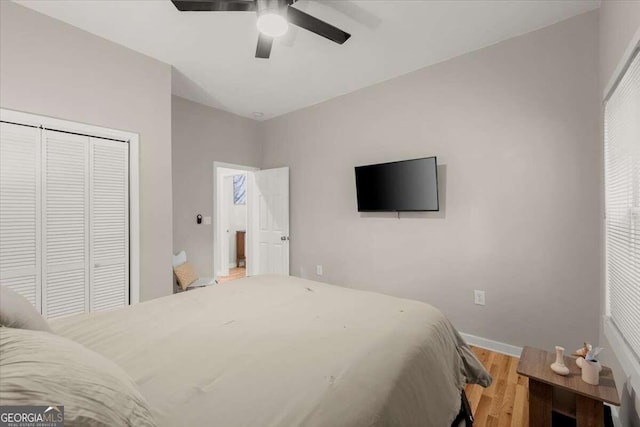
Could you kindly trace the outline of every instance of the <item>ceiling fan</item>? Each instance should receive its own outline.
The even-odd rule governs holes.
[[[284,35],[288,29],[288,25],[292,24],[324,37],[338,44],[342,44],[352,36],[348,33],[291,6],[298,0],[171,0],[178,10],[183,11],[208,12],[256,12],[258,16],[257,25],[259,33],[255,57],[267,59],[270,55],[274,38]]]

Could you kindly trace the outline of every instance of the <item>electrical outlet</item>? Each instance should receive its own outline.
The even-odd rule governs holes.
[[[323,266],[321,265],[317,265],[316,268],[316,273],[318,276],[322,276],[323,274]]]
[[[483,290],[474,290],[474,304],[484,306],[485,304],[485,291]]]

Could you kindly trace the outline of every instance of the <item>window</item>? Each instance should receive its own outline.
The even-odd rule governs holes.
[[[607,310],[611,320],[634,354],[636,360],[640,360],[640,56],[636,50],[626,70],[611,93],[605,104],[605,182]]]
[[[246,204],[246,175],[234,175],[233,178],[233,189],[234,205],[242,205]]]

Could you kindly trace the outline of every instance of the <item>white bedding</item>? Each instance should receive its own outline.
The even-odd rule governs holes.
[[[460,393],[465,381],[489,385],[491,378],[443,315],[428,304],[288,277],[259,276],[169,296],[108,313],[90,314],[52,321],[54,331],[79,342],[116,362],[132,377],[149,403],[158,426],[220,426],[224,427],[297,426],[357,427],[362,426],[449,426],[460,409]]]

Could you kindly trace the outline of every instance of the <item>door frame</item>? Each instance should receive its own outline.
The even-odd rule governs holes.
[[[249,204],[252,189],[250,176],[252,172],[260,170],[260,168],[244,165],[215,161],[213,163],[213,230],[212,253],[212,259],[213,275],[216,280],[218,276],[219,264],[218,255],[222,250],[222,242],[218,240],[221,233],[221,223],[220,219],[221,215],[221,206],[218,202],[217,199],[220,194],[223,194],[222,187],[223,180],[219,180],[219,168],[241,170],[247,172],[247,225],[252,219],[251,211]],[[245,267],[247,274],[249,270],[248,265],[251,253],[250,245],[245,245],[246,254]]]
[[[12,110],[0,108],[0,120],[16,124],[82,134],[84,135],[118,140],[129,143],[129,278],[129,305],[140,303],[140,200],[139,177],[139,134],[131,132],[118,130],[39,115]]]

